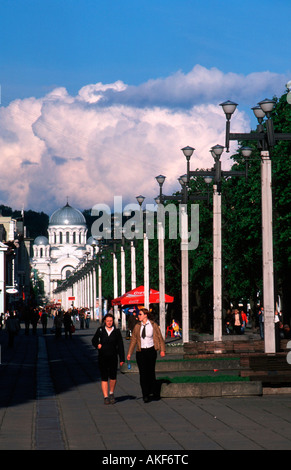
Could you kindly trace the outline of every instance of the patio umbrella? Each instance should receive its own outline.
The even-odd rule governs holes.
[[[112,300],[112,305],[122,305],[120,306],[127,305],[144,305],[144,286],[140,286],[124,294],[123,295]],[[149,303],[159,303],[160,299],[159,291],[150,288],[149,295]],[[174,297],[166,294],[165,297],[165,303],[171,303],[174,301]]]

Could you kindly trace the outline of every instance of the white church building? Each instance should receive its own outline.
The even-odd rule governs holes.
[[[50,217],[48,229],[48,238],[44,236],[39,236],[35,238],[33,246],[33,257],[31,261],[32,269],[36,271],[39,279],[43,280],[44,286],[45,300],[51,302],[56,301],[54,291],[57,287],[59,281],[65,280],[85,258],[91,252],[92,248],[90,242],[91,237],[87,241],[87,227],[85,218],[80,211],[72,207],[67,203],[65,206],[55,211]]]

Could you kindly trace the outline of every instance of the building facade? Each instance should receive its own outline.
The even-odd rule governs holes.
[[[33,249],[33,257],[31,261],[33,275],[43,282],[43,289],[44,295],[43,302],[58,302],[54,292],[62,281],[66,280],[86,258],[91,252],[90,240],[87,240],[87,227],[85,218],[80,211],[72,207],[67,203],[65,206],[55,211],[50,217],[48,229],[48,237],[43,236],[39,236],[34,240]]]
[[[17,219],[10,216],[4,216],[0,213],[0,314],[7,310],[21,310],[24,305],[30,301],[30,272],[31,244],[32,240],[26,235],[26,228],[24,224],[24,219],[23,214]]]

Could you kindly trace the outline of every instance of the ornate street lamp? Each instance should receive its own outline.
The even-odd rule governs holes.
[[[146,231],[144,229],[143,231],[143,243],[144,265],[144,303],[145,308],[149,310],[149,292],[150,288],[149,283],[149,242]],[[141,207],[145,199],[145,197],[141,195],[136,197],[137,200],[140,206],[141,225],[143,228],[143,218],[142,211]]]
[[[187,163],[187,177],[183,176],[183,180],[189,182],[191,177],[202,176],[208,185],[213,181],[213,313],[214,323],[213,328],[215,341],[222,341],[222,263],[221,265],[222,253],[221,226],[221,186],[222,178],[232,176],[230,177],[247,176],[247,169],[245,172],[233,170],[225,171],[221,169],[221,163],[220,158],[224,150],[222,145],[217,144],[210,149],[211,154],[214,159],[214,167],[210,170],[200,170],[190,171],[190,167]],[[229,121],[236,108],[237,104],[229,101],[228,101],[223,104]],[[246,148],[244,155],[245,159],[250,152]],[[188,155],[190,154],[190,150],[188,150]]]
[[[274,100],[266,99],[261,101],[252,109],[258,121],[256,132],[246,133],[230,133],[230,119],[237,106],[230,108],[227,107],[227,102],[221,104],[226,116],[226,148],[229,152],[229,140],[244,141],[257,141],[257,147],[261,153],[261,183],[262,205],[262,230],[263,252],[263,291],[264,313],[264,331],[265,353],[276,353],[274,314],[275,309],[274,286],[273,259],[272,207],[271,170],[271,163],[270,152],[277,142],[283,140],[291,141],[291,134],[285,133],[275,133],[273,125],[272,114],[275,104]],[[243,147],[242,152],[248,153],[248,150]]]
[[[156,179],[160,188],[160,193],[156,200],[157,204],[163,204],[165,200],[183,202],[180,208],[181,228],[181,266],[182,314],[182,338],[184,343],[189,342],[189,279],[188,256],[188,219],[187,204],[189,200],[207,200],[209,196],[197,195],[188,195],[188,186],[190,179],[190,159],[195,149],[193,147],[187,146],[182,149],[187,161],[187,173],[179,177],[178,180],[181,186],[181,192],[177,195],[167,196],[163,194],[163,185],[166,177],[162,175],[157,176]],[[160,261],[160,291],[164,297],[165,287],[163,259],[164,253],[164,238],[160,242],[160,253],[159,257]],[[161,317],[160,321],[164,323],[163,304],[160,305]]]

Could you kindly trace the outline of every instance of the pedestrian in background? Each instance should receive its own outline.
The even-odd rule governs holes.
[[[37,326],[40,316],[39,317],[39,312],[37,308],[34,308],[32,312],[31,318],[32,328],[32,334],[35,335],[36,335],[37,330]]]
[[[259,326],[259,328],[261,339],[264,339],[264,309],[265,308],[261,307],[258,312]]]
[[[248,322],[247,314],[242,310],[240,311],[242,324],[241,326],[241,330],[243,334],[244,333],[247,326]]]
[[[0,328],[1,330],[4,326],[4,313],[1,313],[0,316]]]
[[[79,313],[80,329],[84,329],[85,319],[85,313],[84,309],[81,309]]]
[[[72,338],[72,331],[73,321],[71,315],[72,314],[68,311],[67,310],[64,314],[63,319],[64,328],[65,338],[69,337]]]
[[[89,329],[90,325],[91,314],[90,310],[87,310],[85,313],[85,323],[86,329]]]
[[[138,321],[138,308],[136,307],[134,307],[130,313],[128,315],[128,319],[127,323],[128,329],[126,339],[130,339],[130,338],[132,335],[133,330]]]
[[[15,311],[13,311],[10,316],[6,319],[6,327],[8,334],[8,346],[9,348],[13,347],[14,343],[15,336],[18,335],[20,328],[20,323]]]
[[[226,313],[225,322],[225,326],[226,332],[228,335],[232,333],[233,331],[233,314],[232,314],[230,309],[228,309]]]
[[[165,357],[165,342],[162,336],[159,325],[153,321],[152,315],[147,309],[143,308],[138,312],[139,321],[134,328],[131,339],[128,351],[127,360],[129,361],[134,350],[136,347],[136,359],[140,375],[140,384],[144,401],[145,403],[149,402],[151,396],[155,399],[159,399],[155,371],[155,367],[158,349],[161,357]]]
[[[58,311],[54,319],[55,334],[55,338],[57,339],[61,337],[62,331],[62,312],[60,311]]]
[[[114,404],[115,402],[114,392],[117,380],[118,357],[119,355],[120,366],[122,366],[125,360],[125,355],[123,342],[120,330],[114,326],[114,318],[112,314],[107,314],[104,318],[104,324],[98,328],[92,340],[92,344],[98,351],[98,361],[101,378],[101,387],[104,399],[104,404]]]
[[[48,315],[46,311],[46,310],[43,309],[41,315],[41,321],[43,332],[43,334],[46,334],[47,333],[47,329]]]
[[[237,309],[235,309],[234,312],[234,330],[236,334],[242,334],[242,319],[240,311]]]

